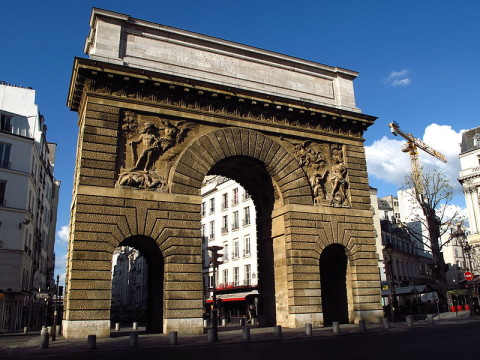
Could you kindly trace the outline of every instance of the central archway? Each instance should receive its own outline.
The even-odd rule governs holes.
[[[274,253],[272,231],[272,213],[275,201],[275,192],[274,185],[271,178],[265,169],[265,165],[255,159],[243,156],[233,156],[224,159],[215,164],[207,175],[220,175],[234,180],[242,186],[251,196],[255,206],[256,216],[256,221],[257,247],[255,254],[258,260],[259,292],[260,294],[258,306],[259,324],[263,326],[272,326],[276,324]]]

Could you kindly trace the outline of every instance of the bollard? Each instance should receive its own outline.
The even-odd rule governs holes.
[[[138,330],[138,322],[133,322],[133,330]]]
[[[53,325],[51,328],[50,334],[51,336],[51,341],[56,341],[56,325]]]
[[[177,345],[178,343],[178,333],[176,331],[172,331],[171,333],[170,331],[170,345]]]
[[[57,325],[56,328],[56,336],[60,336],[61,334],[61,325]]]
[[[221,319],[221,324],[222,326],[226,326],[226,319],[224,318]]]
[[[388,318],[383,318],[383,321],[384,329],[388,330],[389,328],[390,330],[390,322]]]
[[[250,328],[246,327],[243,328],[243,333],[242,337],[244,341],[249,341],[250,339]]]
[[[281,326],[280,325],[276,325],[274,328],[275,338],[281,338],[282,336],[281,330]]]
[[[335,321],[332,323],[333,329],[333,333],[336,334],[340,333],[340,327],[339,322]]]
[[[240,326],[245,326],[245,318],[240,318]]]
[[[408,328],[413,328],[413,316],[409,315],[407,315],[406,318],[406,324]]]
[[[43,327],[40,334],[40,348],[48,348],[49,342],[49,337],[48,330],[45,328],[47,327]]]
[[[115,323],[115,331],[120,331],[120,323]]]
[[[428,314],[427,317],[427,321],[428,325],[434,325],[434,315],[432,314]]]
[[[25,327],[23,328],[24,334],[27,334],[29,330],[28,331],[28,327]]]
[[[217,329],[213,328],[209,329],[208,328],[207,334],[208,338],[208,342],[210,343],[217,342],[218,340],[218,338]]]
[[[312,334],[312,324],[310,323],[306,323],[305,326],[305,331],[307,336],[311,336]]]
[[[48,326],[47,329],[49,335],[53,334],[52,333],[52,326]]]
[[[88,349],[92,350],[96,349],[96,335],[88,335],[87,338],[87,345]]]
[[[206,319],[203,320],[203,325],[205,328],[208,327],[208,320]]]
[[[366,331],[367,327],[366,329],[366,324],[365,320],[359,320],[359,331]]]
[[[131,348],[135,348],[138,347],[138,333],[131,333],[130,335],[130,339],[129,344]]]

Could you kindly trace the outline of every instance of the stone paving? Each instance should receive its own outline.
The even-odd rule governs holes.
[[[130,343],[130,334],[138,334],[138,348],[159,348],[169,346],[212,346],[213,344],[209,342],[207,334],[195,335],[177,335],[177,345],[170,345],[170,334],[146,334],[141,328],[135,331],[130,328],[124,328],[119,331],[112,330],[111,338],[96,338],[96,350],[90,350],[86,339],[68,340],[59,335],[56,341],[50,341],[48,348],[40,349],[40,332],[0,334],[0,358],[5,359],[19,358],[23,356],[31,356],[37,354],[38,356],[58,354],[78,353],[92,351],[120,351],[131,348]],[[451,324],[459,324],[474,321],[479,321],[479,317],[470,317],[467,311],[456,313],[442,313],[435,316],[435,326],[439,326]],[[339,334],[334,334],[332,327],[313,328],[311,337],[355,335],[361,331],[358,324],[341,324]],[[235,342],[244,342],[242,328],[238,326],[229,326],[223,327],[219,326],[217,345]],[[278,340],[273,327],[260,327],[250,326],[250,342]],[[405,331],[409,329],[404,321],[400,320],[395,323],[390,323],[390,330],[385,330],[383,324],[367,324],[366,332]],[[304,329],[297,329],[281,328],[281,338],[285,340],[308,336]],[[422,327],[429,326],[425,320],[415,320],[414,327]]]

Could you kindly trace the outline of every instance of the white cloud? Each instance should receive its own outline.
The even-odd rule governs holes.
[[[67,254],[62,254],[64,255],[55,258],[55,274],[58,274],[59,276],[60,283],[64,283],[65,282],[66,270]]]
[[[457,132],[449,126],[440,125],[433,123],[426,127],[423,140],[426,144],[445,155],[448,162],[445,164],[421,150],[419,150],[419,156],[421,165],[427,173],[436,169],[442,170],[445,174],[454,190],[458,192],[461,191],[461,186],[457,180],[460,169],[460,165],[458,157],[460,151],[461,133],[464,131]],[[369,175],[400,187],[404,182],[406,176],[411,172],[410,159],[407,153],[401,152],[401,148],[406,141],[404,140],[389,139],[385,136],[379,140],[376,140],[372,145],[365,148]]]
[[[404,86],[408,86],[411,82],[411,79],[407,76],[409,75],[409,71],[408,69],[404,69],[400,71],[393,71],[384,79],[384,83],[394,87]]]
[[[57,236],[56,238],[57,242],[68,243],[69,233],[69,226],[67,225],[63,225],[57,232]]]
[[[410,165],[408,156],[401,152],[401,148],[404,141],[391,139],[384,136],[380,140],[376,140],[372,145],[365,148],[369,175],[393,184],[399,187],[403,184],[405,178],[408,174],[410,170]]]
[[[402,79],[394,79],[391,83],[391,85],[395,87],[402,86],[406,86],[410,84],[411,80],[409,78],[406,78]]]

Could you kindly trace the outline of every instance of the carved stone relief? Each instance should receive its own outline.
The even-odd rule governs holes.
[[[335,118],[332,120],[310,119],[311,115],[306,114],[294,117],[286,111],[277,110],[273,107],[264,108],[264,106],[235,102],[231,99],[224,99],[201,96],[183,93],[179,95],[174,92],[166,94],[159,89],[146,86],[138,87],[133,85],[125,86],[125,84],[110,80],[103,79],[89,80],[85,82],[85,90],[121,97],[135,99],[155,103],[210,112],[222,115],[258,121],[266,123],[280,124],[289,127],[300,127],[347,136],[360,137],[365,129],[363,125],[359,124],[354,125],[344,121],[340,118]]]
[[[337,207],[350,207],[348,190],[349,186],[347,179],[347,168],[344,161],[344,152],[343,145],[339,144],[314,142],[309,140],[301,142],[294,142],[281,137],[281,139],[288,144],[299,163],[306,173],[309,179],[312,189],[315,204],[327,205]]]
[[[132,111],[124,111],[122,121],[122,131],[124,142],[124,152],[123,161],[118,180],[116,185],[124,187],[165,192],[168,190],[167,181],[169,172],[172,162],[178,154],[178,145],[184,142],[187,134],[195,125],[182,121],[174,123],[168,120],[153,116],[139,115]]]

